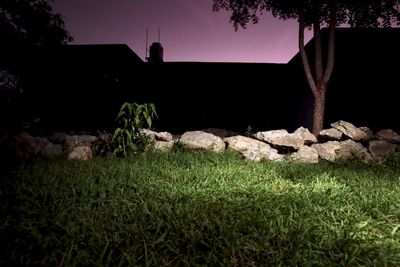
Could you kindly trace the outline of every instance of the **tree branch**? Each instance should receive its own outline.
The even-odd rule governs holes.
[[[315,67],[315,78],[317,85],[319,84],[323,76],[323,71],[322,52],[321,36],[320,31],[320,24],[318,19],[315,19],[314,23],[313,24],[314,40],[315,50],[314,48],[315,56],[315,63],[314,61]]]
[[[327,65],[326,67],[323,79],[323,83],[325,84],[325,88],[328,81],[329,81],[333,71],[334,65],[334,58],[335,38],[336,14],[336,0],[332,0],[331,5],[330,18],[329,25],[329,29],[328,50]]]
[[[307,81],[315,97],[318,93],[317,87],[313,77],[312,74],[308,58],[305,50],[304,43],[304,31],[305,27],[304,22],[304,14],[302,9],[300,8],[298,12],[299,12],[299,49],[302,60],[305,73]]]

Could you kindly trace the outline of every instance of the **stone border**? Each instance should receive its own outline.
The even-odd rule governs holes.
[[[154,142],[154,149],[167,152],[175,145],[179,145],[189,149],[200,149],[219,152],[229,149],[239,152],[245,159],[256,162],[264,160],[311,163],[318,163],[321,159],[333,162],[344,159],[353,158],[366,162],[384,162],[386,158],[391,156],[400,157],[400,135],[392,130],[388,129],[381,130],[375,134],[366,127],[356,127],[351,123],[343,121],[338,121],[331,124],[332,128],[322,130],[318,136],[314,136],[308,129],[301,127],[292,133],[283,129],[258,132],[252,136],[245,136],[221,129],[211,128],[199,131],[189,131],[177,136],[167,132],[156,132],[144,129],[143,133],[150,137]],[[36,157],[52,158],[65,156],[69,159],[87,160],[96,155],[104,155],[106,144],[110,144],[112,136],[106,133],[95,135],[84,134],[80,135],[71,135],[64,133],[53,133],[46,137],[36,137],[24,132],[13,138],[8,149],[16,158],[29,159]]]

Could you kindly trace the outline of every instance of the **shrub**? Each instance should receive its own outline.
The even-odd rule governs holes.
[[[134,102],[132,103],[125,102],[121,108],[116,119],[118,126],[113,135],[112,140],[114,147],[114,153],[118,156],[126,157],[132,153],[143,152],[146,147],[150,142],[149,137],[142,132],[143,127],[152,128],[153,118],[158,118],[155,107],[153,103],[138,104]]]

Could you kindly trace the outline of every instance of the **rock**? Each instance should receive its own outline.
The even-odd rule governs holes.
[[[296,152],[291,154],[289,159],[295,162],[306,163],[318,163],[319,155],[316,149],[308,146],[303,146]]]
[[[366,127],[359,127],[360,130],[364,131],[367,135],[367,140],[365,141],[368,141],[374,139],[374,134],[373,132],[370,128]]]
[[[149,137],[149,139],[153,141],[157,139],[156,138],[158,134],[157,132],[147,129],[141,129],[140,132],[142,134],[148,137]]]
[[[154,145],[154,149],[161,151],[166,152],[170,150],[171,150],[174,145],[174,141],[168,141],[170,142],[162,141],[155,141]]]
[[[146,136],[152,141],[161,141],[168,142],[173,140],[173,136],[171,133],[164,131],[165,132],[160,132],[158,133],[149,129],[142,129],[141,128],[140,133]]]
[[[163,141],[168,142],[173,141],[173,135],[171,133],[167,132],[163,131],[165,132],[162,132],[156,133],[156,140],[159,141]]]
[[[341,139],[343,134],[342,133],[342,132],[334,128],[329,128],[331,129],[325,129],[320,132],[318,136],[318,141],[320,142],[333,141],[337,141]]]
[[[331,126],[342,132],[344,134],[350,138],[355,141],[366,140],[368,139],[367,133],[356,127],[352,124],[348,122],[340,120],[339,121],[332,123]]]
[[[264,159],[274,161],[279,161],[283,160],[283,155],[278,154],[277,150],[272,148],[267,144],[258,140],[248,137],[238,135],[236,136],[224,138],[224,141],[228,144],[228,148],[233,150],[238,151],[248,160],[258,162]]]
[[[67,158],[71,160],[73,159],[82,160],[87,160],[92,159],[93,155],[92,151],[90,146],[79,146],[77,147],[73,147],[71,152],[69,153]]]
[[[276,138],[271,141],[273,141],[272,144],[273,145],[277,147],[287,147],[291,148],[298,149],[304,146],[304,139],[301,137],[295,134],[288,134],[288,135],[281,137]]]
[[[381,159],[394,154],[396,151],[396,145],[391,143],[384,140],[373,140],[369,142],[369,150],[373,157],[373,158],[377,159]]]
[[[298,149],[304,145],[304,139],[300,136],[296,134],[290,134],[285,130],[272,130],[274,131],[259,132],[256,134],[256,138],[262,141],[265,141],[275,146],[282,147],[288,147],[296,149]]]
[[[273,139],[288,135],[289,133],[286,131],[288,130],[270,130],[272,131],[258,132],[253,136],[257,139],[261,141],[265,141],[271,144]]]
[[[317,139],[314,134],[311,133],[307,128],[301,127],[294,132],[294,133],[301,137],[304,141],[305,146],[306,145],[310,145],[314,143],[317,143]]]
[[[67,135],[66,138],[65,144],[67,152],[68,151],[72,151],[74,147],[88,146],[91,147],[92,143],[96,141],[97,137],[96,136],[88,135],[73,135],[71,136]]]
[[[342,147],[339,141],[329,141],[328,142],[320,144],[314,144],[310,147],[315,148],[321,158],[331,162],[334,162],[338,158],[336,153],[334,152],[337,150],[341,148]]]
[[[32,159],[36,156],[41,156],[47,158],[62,155],[62,145],[57,146],[50,142],[47,138],[41,137],[32,137],[29,133],[23,132],[17,136],[13,139],[9,147],[10,152],[17,158],[27,160]]]
[[[216,136],[212,134],[201,131],[188,131],[183,134],[180,138],[178,142],[180,144],[184,146],[185,147],[193,149],[203,149],[212,151],[216,152],[220,152],[224,150],[225,148],[225,144],[223,140],[219,137]]]
[[[60,157],[63,153],[63,148],[61,144],[54,144],[49,142],[46,146],[41,149],[40,154],[41,155],[45,158],[51,159],[53,158]]]
[[[372,156],[368,152],[368,151],[362,144],[349,139],[340,143],[340,147],[336,152],[338,158],[343,159],[355,158],[361,160],[365,162],[368,162],[372,160]]]
[[[385,140],[394,143],[400,143],[400,135],[398,134],[394,131],[390,129],[385,129],[380,131],[376,134],[376,138],[380,140]]]
[[[321,158],[329,161],[334,162],[339,159],[347,159],[353,157],[367,162],[371,160],[372,156],[368,152],[366,148],[364,148],[362,144],[349,139],[345,141],[340,142],[336,141],[329,141],[325,143],[312,145],[312,147],[316,149]]]
[[[19,135],[13,138],[8,147],[8,149],[12,156],[13,156],[19,159],[29,160],[36,156],[35,150],[35,142],[32,136],[27,133],[20,133]]]

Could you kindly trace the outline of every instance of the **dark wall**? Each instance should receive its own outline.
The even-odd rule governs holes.
[[[155,103],[159,116],[154,125],[157,130],[167,130],[173,132],[210,127],[224,128],[239,131],[245,131],[249,125],[255,130],[264,130],[285,128],[291,131],[300,126],[312,127],[313,98],[305,80],[300,56],[296,55],[288,64],[212,63],[180,62],[169,62],[158,64],[144,63],[127,45],[89,45],[85,46],[69,46],[51,49],[47,48],[37,48],[18,54],[23,66],[25,90],[24,110],[34,116],[42,117],[46,127],[54,129],[104,129],[111,130],[115,128],[115,118],[123,102]],[[358,30],[338,29],[336,36],[335,68],[327,92],[325,127],[329,127],[330,123],[340,119],[349,121],[358,126],[367,126],[375,130],[390,128],[399,131],[398,108],[398,98],[394,95],[399,88],[398,78],[400,57],[400,29]],[[312,40],[306,47],[308,54],[312,56]],[[326,46],[326,31],[323,31],[324,46]]]
[[[291,79],[287,66],[283,64],[212,63],[170,63],[152,64],[138,61],[122,46],[70,46],[60,49],[40,51],[30,56],[26,70],[26,107],[32,112],[45,119],[46,127],[57,129],[115,129],[115,116],[123,102],[155,103],[159,116],[154,125],[159,130],[166,130],[174,132],[211,127],[225,128],[244,132],[249,125],[254,129],[265,129],[288,128],[292,126],[295,109],[294,105],[298,103],[292,94],[288,93],[287,81]]]
[[[24,79],[25,91],[25,107],[29,113],[43,119],[43,127],[62,130],[71,129],[84,129],[88,130],[103,129],[109,129],[114,127],[115,118],[122,103],[128,99],[127,92],[142,90],[137,80],[143,76],[143,62],[125,45],[89,45],[87,46],[72,46],[53,48],[35,48],[34,52],[25,57]]]
[[[244,132],[249,125],[254,129],[266,129],[287,128],[292,126],[295,100],[294,96],[288,92],[287,82],[290,75],[286,66],[282,64],[256,64],[234,63],[165,63],[158,65],[147,65],[149,77],[149,88],[153,91],[148,94],[153,96],[152,100],[156,103],[160,116],[158,126],[163,129],[172,130],[199,129],[209,127],[225,128]]]

